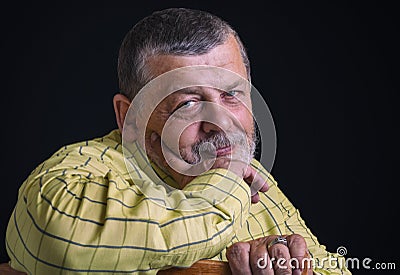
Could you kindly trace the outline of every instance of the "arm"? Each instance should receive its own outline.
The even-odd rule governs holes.
[[[103,162],[93,157],[86,166],[87,156],[69,155],[70,156],[50,159],[27,179],[21,187],[17,204],[10,220],[7,232],[7,246],[12,268],[29,273],[52,274],[61,270],[85,272],[89,270],[130,272],[139,271],[154,273],[159,269],[170,266],[188,266],[199,259],[212,257],[225,247],[245,221],[250,207],[250,195],[249,188],[243,180],[234,174],[224,169],[214,169],[196,178],[182,190],[176,191],[173,196],[164,195],[166,200],[182,200],[186,203],[203,203],[209,206],[193,212],[170,209],[145,197],[135,185],[141,181],[150,180],[143,175],[132,180],[127,176],[116,172]],[[221,202],[215,205],[202,196],[202,191],[216,183],[226,181],[227,177],[236,183],[237,188]]]

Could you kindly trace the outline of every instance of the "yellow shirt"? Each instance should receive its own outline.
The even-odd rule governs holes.
[[[197,177],[182,190],[175,190],[172,195],[165,192],[160,202],[144,195],[137,186],[144,182],[154,182],[162,180],[173,186],[173,180],[155,167],[158,177],[149,172],[152,167],[138,147],[132,156],[134,166],[130,174],[127,170],[122,152],[121,135],[117,129],[104,137],[63,147],[34,170],[20,188],[17,203],[9,222],[6,238],[6,245],[12,267],[29,274],[104,273],[139,273],[154,274],[160,269],[170,266],[189,266],[200,259],[211,258],[226,261],[225,248],[238,241],[246,241],[269,235],[300,234],[305,238],[310,253],[319,265],[314,269],[317,274],[350,274],[346,268],[338,269],[329,268],[323,258],[339,256],[327,252],[306,226],[298,211],[283,194],[270,174],[255,159],[252,164],[269,184],[270,188],[265,194],[261,192],[259,204],[250,204],[250,188],[242,179],[225,169],[213,169]],[[206,191],[225,182],[235,183],[236,187],[219,202],[208,200]],[[200,203],[204,206],[190,212],[165,206],[167,201],[175,205],[182,203],[193,204]],[[218,187],[214,192],[223,192]]]

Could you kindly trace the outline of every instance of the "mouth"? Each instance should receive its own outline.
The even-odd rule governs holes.
[[[216,155],[217,157],[224,156],[231,154],[232,150],[232,147],[230,146],[225,146],[227,147],[222,147],[217,149],[216,151]]]

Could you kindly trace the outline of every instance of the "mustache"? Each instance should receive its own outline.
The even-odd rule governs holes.
[[[216,133],[211,136],[199,141],[192,145],[191,152],[193,157],[189,158],[182,150],[181,155],[188,163],[192,164],[196,164],[205,159],[215,158],[216,154],[216,150],[227,147],[235,148],[235,152],[237,156],[242,159],[247,159],[251,160],[253,158],[257,141],[254,135],[250,141],[245,132],[239,131],[237,132],[232,132],[228,133],[224,132],[220,132]]]

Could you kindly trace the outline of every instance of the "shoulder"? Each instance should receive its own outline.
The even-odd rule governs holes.
[[[69,170],[75,170],[77,174],[90,172],[91,173],[101,175],[107,174],[110,170],[117,171],[125,171],[125,166],[122,151],[121,139],[119,130],[114,130],[104,136],[63,146],[58,150],[49,158],[36,167],[30,175],[35,177],[47,171],[47,172],[56,170],[60,171]]]

